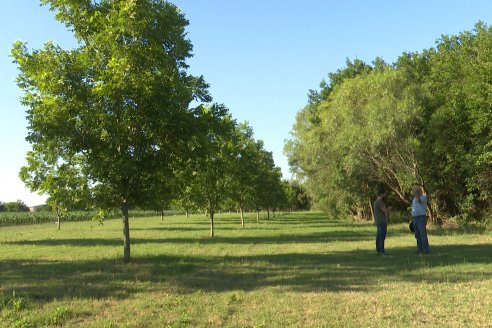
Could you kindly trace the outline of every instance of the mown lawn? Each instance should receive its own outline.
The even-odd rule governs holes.
[[[391,225],[388,232],[387,249],[391,256],[384,258],[375,256],[372,225],[346,221],[332,221],[318,213],[284,215],[257,223],[253,215],[247,217],[246,228],[241,230],[238,216],[226,214],[217,217],[216,238],[208,238],[208,221],[204,216],[156,218],[131,219],[132,264],[122,264],[121,222],[117,220],[106,221],[102,227],[90,222],[63,223],[61,232],[50,224],[0,228],[0,327],[66,326],[71,327],[415,327],[492,327],[492,233],[486,232],[465,235],[446,233],[436,228],[431,229],[431,256],[415,255],[414,237],[408,233],[406,225]]]

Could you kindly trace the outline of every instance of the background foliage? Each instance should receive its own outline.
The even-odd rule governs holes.
[[[329,75],[329,82],[322,81],[319,90],[309,90],[309,103],[298,112],[290,139],[284,147],[295,175],[304,184],[316,207],[335,214],[350,214],[360,217],[370,217],[372,201],[378,188],[383,187],[390,191],[390,203],[399,210],[405,210],[411,200],[411,186],[415,184],[422,186],[430,199],[432,219],[439,221],[455,216],[463,222],[474,220],[487,221],[490,217],[492,206],[490,199],[492,188],[492,68],[492,29],[483,23],[478,23],[473,31],[461,33],[455,36],[443,36],[434,47],[418,53],[403,53],[394,64],[387,64],[378,57],[370,65],[358,60],[348,60],[345,67]]]

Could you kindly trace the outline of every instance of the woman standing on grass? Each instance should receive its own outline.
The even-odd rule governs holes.
[[[374,204],[374,215],[375,223],[377,228],[376,241],[376,250],[378,256],[387,256],[384,245],[387,231],[388,215],[389,210],[384,201],[384,197],[387,195],[384,189],[380,189],[377,194],[377,198]]]
[[[420,254],[429,254],[430,251],[426,228],[427,220],[427,197],[423,193],[421,186],[414,186],[413,191],[414,197],[412,203],[412,208],[411,213],[413,220],[413,226],[417,243],[417,249]]]

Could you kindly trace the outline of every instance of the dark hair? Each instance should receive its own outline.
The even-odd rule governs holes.
[[[379,197],[385,194],[386,193],[385,189],[381,188],[383,189],[379,189],[377,193],[378,198]]]

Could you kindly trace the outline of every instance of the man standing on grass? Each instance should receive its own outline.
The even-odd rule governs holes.
[[[413,220],[413,225],[417,242],[417,247],[419,254],[430,254],[429,245],[426,228],[427,220],[427,197],[423,193],[421,186],[414,186],[413,191],[414,197],[412,203],[412,208],[411,213]]]
[[[387,256],[384,245],[387,231],[388,215],[389,211],[384,201],[384,197],[387,195],[384,189],[380,189],[377,194],[377,198],[374,204],[374,215],[375,223],[377,228],[376,241],[376,250],[378,256]]]

